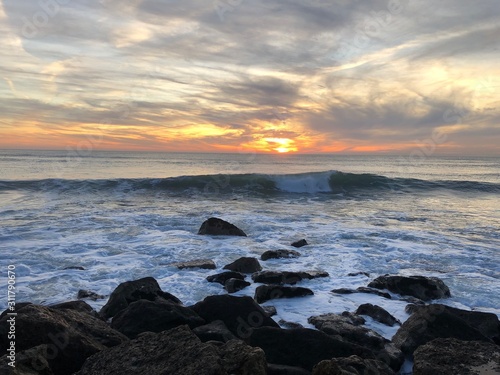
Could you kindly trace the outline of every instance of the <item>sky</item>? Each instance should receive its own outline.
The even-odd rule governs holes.
[[[0,63],[0,148],[100,150],[134,150],[196,152],[402,153],[473,155],[500,155],[500,2],[496,0],[371,0],[197,0],[2,0],[0,7],[0,41],[2,48]]]

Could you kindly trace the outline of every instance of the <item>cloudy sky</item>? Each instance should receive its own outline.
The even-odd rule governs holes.
[[[64,149],[68,148],[132,150],[237,152],[243,150],[266,152],[383,152],[402,153],[417,149],[431,153],[500,155],[500,2],[496,0],[371,0],[128,0],[2,0],[0,8],[0,40],[2,47],[0,67],[0,148]]]

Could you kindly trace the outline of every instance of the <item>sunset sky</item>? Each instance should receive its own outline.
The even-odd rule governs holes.
[[[222,0],[208,1],[176,0],[2,0],[0,8],[0,40],[2,48],[0,63],[0,148],[131,150],[233,152],[249,150],[260,152],[349,153],[367,152],[404,153],[420,147],[433,153],[500,155],[500,2],[496,0],[445,0],[441,1],[413,0]]]

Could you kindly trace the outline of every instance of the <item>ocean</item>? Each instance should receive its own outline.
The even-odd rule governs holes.
[[[277,306],[277,318],[311,327],[306,319],[313,315],[355,310],[363,302],[379,304],[403,322],[408,316],[404,311],[407,302],[364,294],[337,295],[331,289],[364,287],[377,276],[387,274],[437,276],[450,287],[452,298],[438,301],[456,307],[500,314],[500,158],[426,156],[422,153],[397,156],[380,155],[210,154],[80,151],[46,151],[2,150],[0,154],[0,241],[1,287],[7,289],[7,267],[13,264],[16,274],[16,302],[29,301],[46,305],[76,299],[78,290],[84,289],[108,296],[119,283],[148,276],[156,278],[163,290],[178,296],[187,306],[209,295],[226,293],[221,285],[204,280],[208,275],[221,272],[223,266],[242,256],[258,257],[267,250],[292,249],[291,242],[305,238],[309,245],[297,250],[303,255],[298,258],[261,261],[263,268],[271,270],[324,270],[330,277],[303,281],[298,284],[313,289],[315,296],[294,299],[272,300],[263,304]],[[247,233],[248,237],[213,237],[196,235],[200,226],[208,217],[219,217],[236,225]],[[202,258],[215,260],[217,270],[179,270],[169,264]],[[388,327],[368,319],[368,325],[390,339],[398,327]],[[234,294],[253,296],[256,284]],[[88,302],[97,310],[105,304],[104,299]],[[368,272],[370,276],[347,276],[355,272]],[[0,311],[7,307],[5,297],[0,300]],[[83,271],[66,267],[84,267]]]

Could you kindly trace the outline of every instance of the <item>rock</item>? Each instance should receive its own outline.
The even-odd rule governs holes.
[[[257,259],[253,257],[241,257],[235,261],[223,267],[223,269],[227,269],[233,271],[243,273],[253,273],[262,270],[261,266]]]
[[[192,328],[205,324],[204,320],[196,314],[193,310],[183,306],[166,301],[157,301],[139,300],[132,303],[125,309],[116,314],[110,326],[130,338],[136,338],[140,333],[147,332],[159,332],[171,329],[181,325],[187,325]]]
[[[259,304],[272,299],[301,297],[310,295],[314,295],[313,291],[307,288],[299,287],[289,287],[278,285],[262,285],[256,288],[254,298]]]
[[[41,347],[36,350],[43,350],[42,355],[55,374],[71,374],[79,370],[86,358],[97,352],[122,343],[128,341],[125,336],[109,327],[105,322],[92,316],[88,313],[69,309],[60,310],[38,305],[30,304],[19,310],[15,319],[17,328],[16,333],[16,351],[25,351],[32,348]],[[8,315],[0,319],[0,347],[3,354],[8,350],[10,342],[6,336],[9,329]],[[42,360],[36,364],[42,370],[46,362]],[[33,354],[37,359],[39,354]]]
[[[345,317],[349,319],[350,323],[356,326],[365,324],[367,322],[366,321],[363,317],[353,313],[346,311],[345,311],[341,313],[341,316]]]
[[[449,288],[445,285],[443,281],[435,277],[411,276],[392,276],[387,275],[383,276],[380,276],[371,282],[367,286],[378,289],[386,289],[394,293],[402,295],[409,295],[425,301],[442,298],[450,297],[450,293]]]
[[[406,354],[412,354],[416,348],[436,338],[454,338],[466,341],[478,341],[493,342],[492,338],[498,334],[499,325],[498,318],[495,314],[465,311],[438,304],[433,304],[418,308],[402,325],[393,338],[394,344],[398,347]]]
[[[455,375],[500,374],[500,347],[494,344],[476,341],[463,341],[452,338],[440,338],[431,341],[419,347],[414,353],[414,358],[413,375]]]
[[[353,273],[349,273],[348,275],[349,277],[353,277],[361,275],[363,275],[367,277],[370,277],[370,274],[366,272],[355,272]]]
[[[230,271],[231,272],[225,272],[208,276],[206,280],[210,282],[216,282],[225,285],[225,282],[229,279],[237,279],[244,280],[246,276],[238,272],[234,272]]]
[[[175,267],[179,269],[196,268],[207,269],[216,269],[216,266],[213,260],[207,259],[197,259],[199,260],[195,260],[183,262],[171,263],[170,266]]]
[[[304,279],[312,279],[322,277],[328,277],[329,275],[327,272],[321,271],[297,272],[283,271],[263,271],[252,274],[252,278],[255,283],[256,282],[270,284],[290,284],[292,285]]]
[[[233,334],[240,338],[244,338],[248,336],[251,329],[255,327],[269,326],[272,327],[279,327],[277,323],[267,315],[265,311],[250,297],[237,297],[229,295],[220,295],[218,296],[211,296],[207,297],[202,301],[190,307],[192,309],[207,322],[212,322],[218,320],[222,320]]]
[[[89,314],[94,317],[99,317],[99,316],[95,310],[87,303],[83,301],[71,301],[67,302],[61,303],[50,305],[48,307],[55,310],[59,310],[63,311],[68,310],[72,310],[80,312]]]
[[[388,293],[379,291],[379,290],[363,287],[359,287],[356,289],[341,288],[337,289],[331,290],[332,293],[340,294],[344,294],[363,293],[374,294],[388,299],[392,299],[391,295]]]
[[[381,361],[370,359],[364,359],[358,356],[354,355],[353,356],[340,358],[334,358],[330,360],[325,360],[318,363],[313,369],[312,375],[331,375],[335,374],[342,375],[342,374],[349,375],[363,375],[367,374],[380,375],[395,375],[396,373],[385,363]]]
[[[81,266],[69,266],[62,269],[66,270],[85,270],[85,268]]]
[[[3,311],[0,315],[0,319],[7,315],[9,313],[13,313],[18,312],[23,308],[26,306],[31,305],[33,304],[30,302],[18,302],[20,303],[16,303],[12,311],[10,308],[9,308]]]
[[[225,324],[222,320],[217,320],[208,324],[197,327],[192,330],[198,337],[202,342],[215,341],[226,342],[230,340],[237,339],[229,330]]]
[[[127,307],[131,303],[143,299],[151,301],[159,300],[170,301],[176,303],[181,304],[180,300],[176,297],[169,293],[163,292],[155,279],[150,277],[139,279],[122,283],[112,292],[108,301],[102,308],[99,313],[103,318],[108,319]]]
[[[261,256],[261,260],[265,261],[270,259],[291,258],[296,258],[302,256],[299,252],[291,250],[271,250],[264,252]]]
[[[302,368],[293,366],[280,365],[274,364],[268,364],[267,375],[311,375],[311,372]]]
[[[308,245],[308,243],[305,239],[301,239],[301,240],[296,241],[291,244],[291,246],[298,248]]]
[[[221,219],[212,217],[203,222],[198,232],[199,235],[216,235],[239,236],[247,236],[243,231],[234,225],[228,222]]]
[[[246,281],[234,278],[232,278],[227,280],[224,286],[224,289],[228,291],[228,293],[234,293],[243,289],[251,285],[252,284]]]
[[[238,341],[231,341],[219,347],[206,343],[202,343],[187,326],[182,326],[159,333],[146,333],[126,345],[122,345],[99,353],[88,359],[78,375],[119,374],[200,375],[214,375],[247,374],[265,375],[266,362],[262,350],[250,347]]]
[[[291,329],[304,328],[300,323],[292,322],[281,319],[279,322],[278,322],[281,327],[287,329]]]
[[[346,342],[342,340],[328,335],[323,332],[316,330],[303,328],[299,329],[284,329],[268,327],[254,328],[246,340],[249,345],[259,347],[264,350],[268,363],[299,367],[311,371],[314,365],[322,360],[329,359],[333,357],[347,357],[351,355],[358,355],[364,358],[374,358],[374,354],[369,350],[360,346]]]
[[[105,296],[97,294],[97,293],[87,290],[79,290],[77,296],[78,299],[90,299],[94,301],[99,300],[97,299],[102,299],[106,298]]]
[[[12,375],[54,375],[47,360],[47,354],[49,350],[47,345],[41,345],[16,353],[15,358],[15,367],[10,367],[7,363],[11,362],[7,355],[0,357],[0,373]]]
[[[278,314],[277,313],[276,307],[272,306],[261,306],[264,311],[266,312],[267,316],[271,317]]]
[[[375,320],[379,322],[389,326],[393,326],[396,324],[400,324],[402,323],[384,309],[381,307],[368,303],[359,306],[357,310],[356,309],[356,314],[362,315],[366,315],[371,317]]]

